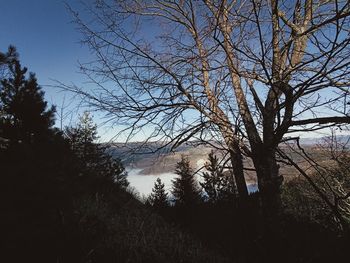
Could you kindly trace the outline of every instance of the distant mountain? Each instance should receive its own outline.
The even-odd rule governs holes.
[[[172,145],[163,146],[160,142],[139,143],[134,142],[130,143],[118,143],[112,144],[109,150],[113,156],[121,159],[124,165],[130,169],[136,169],[140,170],[140,174],[148,175],[153,174],[151,175],[174,172],[176,164],[181,158],[181,155],[185,155],[189,156],[192,167],[196,168],[201,166],[205,163],[212,148],[202,144],[184,144],[172,150]],[[305,146],[310,150],[320,144],[327,142],[327,137],[320,137],[318,138],[301,138],[300,141],[301,145]],[[350,146],[350,135],[343,135],[341,136],[337,136],[337,141],[342,144],[349,143]],[[248,167],[253,165],[247,160]],[[317,152],[314,148],[311,152]],[[284,169],[290,170],[287,166]]]
[[[330,139],[330,137],[324,136],[325,137],[304,138],[300,138],[300,143],[303,145],[312,145],[323,144],[329,141]],[[343,144],[350,144],[350,135],[340,135],[336,137],[337,142]]]
[[[140,174],[161,174],[163,173],[174,172],[176,164],[181,159],[181,155],[185,155],[190,157],[191,165],[195,168],[201,165],[203,165],[211,150],[211,147],[202,145],[182,145],[173,150],[171,149],[171,145],[163,147],[160,143],[152,143],[154,142],[145,144],[139,143],[118,144],[114,144],[110,147],[110,151],[113,156],[120,158],[125,166],[132,169],[141,169]]]

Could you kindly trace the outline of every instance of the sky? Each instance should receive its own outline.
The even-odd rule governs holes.
[[[49,103],[57,106],[57,113],[59,114],[64,102],[66,115],[61,126],[59,115],[57,115],[56,122],[57,127],[72,125],[77,122],[78,115],[85,109],[80,107],[77,112],[75,107],[80,105],[79,101],[73,99],[73,95],[54,87],[59,82],[69,85],[73,84],[80,87],[83,86],[86,80],[83,75],[79,73],[79,62],[83,63],[88,62],[93,60],[93,56],[90,52],[87,46],[83,46],[80,42],[82,36],[76,29],[75,25],[72,21],[72,17],[66,7],[66,3],[81,15],[84,11],[81,1],[85,3],[94,2],[92,0],[0,0],[0,51],[5,52],[9,45],[14,45],[19,53],[22,66],[27,67],[29,71],[35,73],[39,84],[45,92],[45,98]],[[105,120],[100,113],[93,113],[94,120],[98,125],[98,132],[102,141],[108,141],[116,135],[118,127],[112,127],[109,125],[104,125]],[[143,132],[135,136],[134,140],[139,141],[144,139],[145,135]],[[127,136],[120,137],[118,141],[123,141]]]
[[[72,19],[62,0],[32,0],[28,1],[18,0],[0,0],[1,5],[0,28],[1,35],[0,42],[0,47],[2,51],[7,49],[9,44],[15,45],[19,53],[22,64],[26,66],[32,71],[36,73],[39,81],[43,85],[52,84],[51,79],[56,79],[62,81],[79,81],[80,77],[77,71],[77,61],[86,59],[89,55],[88,50],[79,43],[81,37],[71,22]],[[55,91],[47,90],[48,95],[54,95]],[[76,6],[77,1],[73,0],[68,2]]]
[[[75,26],[72,22],[72,18],[65,5],[65,2],[72,6],[75,10],[79,11],[79,0],[68,0],[64,2],[63,0],[0,0],[0,51],[5,52],[9,45],[14,45],[19,53],[22,66],[27,67],[29,71],[35,73],[39,83],[45,92],[45,98],[50,104],[54,104],[60,107],[64,98],[66,106],[70,103],[72,95],[63,92],[57,88],[51,87],[58,81],[68,84],[73,83],[79,85],[83,84],[83,77],[79,72],[78,62],[85,62],[90,60],[91,55],[87,47],[80,44],[80,33],[75,30]]]
[[[59,110],[64,99],[66,105],[76,105],[76,101],[71,102],[72,94],[65,93],[58,89],[53,87],[57,83],[54,81],[59,81],[68,85],[73,83],[79,86],[84,86],[84,76],[79,73],[78,62],[87,62],[92,60],[92,56],[87,47],[80,43],[81,35],[75,28],[71,15],[65,6],[65,2],[69,4],[73,9],[79,12],[83,12],[82,7],[78,0],[34,0],[0,0],[0,51],[5,52],[10,44],[16,46],[19,54],[22,65],[27,67],[30,72],[35,72],[39,83],[45,92],[45,99],[51,104],[55,104]],[[98,130],[104,142],[115,135],[115,131],[106,127]],[[68,116],[64,123],[71,124],[72,118],[74,123],[77,113],[72,116]],[[99,117],[95,115],[95,121],[101,124]]]

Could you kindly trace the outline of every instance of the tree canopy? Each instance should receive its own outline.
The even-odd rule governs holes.
[[[0,96],[0,111],[1,115],[0,130],[0,137],[13,143],[28,143],[44,139],[45,135],[47,137],[54,123],[55,106],[48,107],[47,103],[44,99],[44,93],[38,84],[34,74],[30,73],[28,77],[26,76],[27,68],[23,68],[15,55],[13,59],[11,57],[15,50],[10,47],[5,60],[9,74],[8,78],[1,79]]]
[[[160,178],[157,178],[153,188],[152,187],[152,192],[149,197],[148,200],[148,201],[151,205],[153,207],[158,210],[161,210],[165,208],[169,205],[168,197],[168,193],[166,193],[164,187],[165,187]]]
[[[231,174],[230,171],[224,171],[224,166],[220,165],[218,157],[211,151],[208,156],[208,160],[205,165],[207,172],[203,172],[202,176],[204,181],[199,183],[205,192],[208,201],[212,203],[226,202],[230,202],[232,203],[235,197],[236,193],[236,188],[235,183]]]
[[[79,121],[75,126],[66,128],[65,134],[70,144],[72,150],[78,158],[78,159],[86,177],[92,176],[91,177],[93,185],[99,182],[95,180],[101,179],[100,182],[104,183],[106,179],[113,183],[115,183],[125,189],[129,184],[126,171],[120,160],[110,155],[108,152],[109,145],[98,143],[97,125],[93,123],[92,117],[89,112],[86,111],[80,116]]]
[[[226,152],[233,171],[239,194],[244,200],[248,194],[244,173],[244,157],[252,160],[265,210],[277,211],[280,206],[280,188],[283,178],[279,170],[278,160],[282,158],[280,143],[296,138],[299,133],[318,131],[331,126],[348,124],[350,120],[348,108],[350,64],[350,2],[345,0],[329,1],[296,0],[232,1],[226,0],[180,1],[140,1],[136,0],[116,1],[99,1],[87,8],[90,16],[97,19],[84,20],[79,14],[72,12],[83,35],[83,40],[95,53],[97,59],[81,67],[84,72],[99,85],[93,91],[76,87],[65,87],[85,96],[90,105],[105,112],[111,119],[130,124],[123,131],[129,131],[129,137],[149,129],[147,140],[156,139],[175,147],[193,137],[208,144],[214,141]]]
[[[172,181],[173,185],[172,192],[174,199],[175,205],[186,207],[190,207],[198,204],[201,198],[199,189],[196,181],[194,175],[194,173],[190,164],[188,157],[182,156],[180,161],[176,164],[176,168],[175,173],[179,176]]]

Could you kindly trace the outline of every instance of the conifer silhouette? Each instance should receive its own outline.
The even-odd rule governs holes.
[[[168,193],[166,193],[164,187],[165,187],[160,178],[157,178],[151,193],[148,200],[152,207],[153,207],[158,210],[160,210],[166,208],[168,205]]]
[[[4,60],[11,75],[7,78],[3,78],[0,83],[0,110],[1,114],[0,129],[0,137],[8,141],[13,144],[22,143],[32,143],[46,140],[50,134],[54,121],[55,107],[52,106],[48,109],[47,103],[44,99],[44,94],[37,82],[35,75],[36,74],[30,73],[28,79],[26,75],[27,68],[22,68],[20,62],[15,58]],[[9,50],[8,55],[9,57],[11,54]]]
[[[192,168],[191,168],[189,159],[182,154],[181,160],[176,164],[176,168],[175,172],[179,177],[172,181],[173,185],[172,193],[174,197],[175,205],[182,206],[186,207],[191,206],[198,204],[201,198],[200,195],[200,191],[197,185]]]
[[[229,171],[225,172],[222,166],[221,166],[217,157],[212,150],[208,156],[208,161],[205,165],[205,167],[208,172],[204,172],[202,176],[204,180],[200,184],[204,190],[207,196],[207,200],[212,203],[223,202],[223,201],[228,202],[232,201],[236,193],[236,189],[234,180],[232,175],[230,177]]]
[[[92,180],[100,180],[106,183],[105,179],[112,181],[125,189],[129,184],[127,177],[127,173],[120,160],[113,158],[107,153],[108,146],[104,144],[98,143],[97,126],[93,121],[89,112],[84,112],[82,116],[79,119],[79,123],[74,127],[70,127],[66,129],[65,133],[70,143],[71,148],[79,160],[82,167],[83,174],[87,177],[91,177]]]

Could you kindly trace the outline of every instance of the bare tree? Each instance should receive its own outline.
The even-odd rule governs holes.
[[[289,145],[289,152],[299,156],[304,162],[304,168],[287,154],[280,149],[278,151],[290,165],[292,165],[303,177],[290,182],[295,184],[296,188],[300,188],[298,195],[308,197],[305,199],[312,199],[312,202],[305,200],[305,206],[312,206],[312,213],[320,214],[321,213],[330,213],[340,227],[345,231],[349,230],[350,208],[350,166],[349,145],[350,139],[348,138],[344,141],[339,140],[333,129],[330,136],[324,138],[322,144],[318,145],[315,154],[324,156],[316,158],[306,149],[300,145],[299,141],[294,145]],[[309,183],[306,186],[304,183],[305,181]],[[295,206],[290,209],[298,209]]]
[[[131,136],[149,127],[148,140],[156,139],[176,146],[194,137],[207,142],[215,140],[221,143],[229,154],[240,197],[248,196],[242,159],[244,155],[252,159],[263,201],[268,210],[275,210],[279,205],[279,192],[282,179],[276,157],[278,144],[295,134],[319,130],[331,126],[349,123],[346,94],[350,83],[350,2],[345,0],[294,0],[248,0],[244,1],[214,0],[152,0],[148,1],[134,0],[122,0],[118,1],[100,0],[93,6],[85,6],[93,19],[85,20],[72,11],[85,40],[96,56],[96,60],[80,66],[96,87],[92,90],[70,87],[65,87],[86,97],[91,105],[105,112],[111,119],[127,124],[125,131]]]

